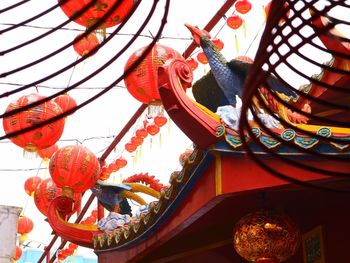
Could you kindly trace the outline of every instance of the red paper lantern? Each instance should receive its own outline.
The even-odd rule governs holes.
[[[242,18],[238,15],[233,15],[229,16],[226,20],[226,23],[229,27],[233,29],[237,29],[242,26],[243,22]]]
[[[93,25],[107,13],[118,0],[97,0],[96,3],[75,20],[73,21],[85,27],[90,27]],[[134,4],[135,0],[123,0],[122,2],[103,23],[99,28],[107,28],[112,27],[122,22],[132,8]],[[76,13],[89,3],[89,1],[83,0],[69,0],[60,6],[63,11],[68,17],[72,17]],[[59,4],[64,0],[58,0]]]
[[[78,245],[73,243],[69,243],[68,248],[73,250],[73,251],[77,249],[78,247]],[[96,211],[97,213],[97,210]]]
[[[131,138],[131,143],[135,145],[135,146],[139,146],[143,143],[143,139],[141,137],[137,137],[135,136]]]
[[[108,165],[107,167],[105,166],[103,167],[102,167],[99,177],[99,179],[105,181],[103,180],[107,180],[110,176],[110,175],[112,172],[111,168]]]
[[[126,166],[127,164],[127,160],[125,158],[121,157],[115,160],[115,164],[120,168],[122,168]]]
[[[135,135],[138,137],[142,138],[142,139],[146,138],[148,134],[146,129],[144,128],[138,128],[140,129],[136,130]]]
[[[198,63],[194,58],[190,57],[191,58],[187,58],[186,61],[189,66],[193,72],[198,66]]]
[[[36,176],[32,177],[31,177],[26,180],[24,186],[25,192],[30,196],[32,196],[37,188],[40,184],[42,181],[42,179],[40,177]]]
[[[154,117],[154,123],[159,127],[160,127],[164,126],[167,122],[167,118],[163,115],[158,115]]]
[[[219,39],[212,39],[212,41],[214,44],[218,49],[220,51],[223,49],[224,45],[223,41]]]
[[[150,134],[152,136],[156,135],[160,130],[159,126],[158,126],[155,124],[152,124],[148,125],[146,129],[147,129],[148,134]]]
[[[253,63],[254,62],[253,59],[249,58],[251,57],[245,56],[238,56],[234,59],[239,60],[249,63]]]
[[[74,108],[77,107],[77,104],[74,98],[73,98],[69,95],[67,93],[62,95],[61,95],[55,98],[54,101],[55,102],[59,105],[62,110],[62,112],[65,112]]]
[[[197,55],[197,59],[200,63],[205,64],[209,63],[208,62],[207,58],[204,52],[199,52]]]
[[[37,106],[10,116],[3,119],[3,125],[5,133],[7,134],[21,130],[25,128],[31,127],[37,124],[52,118],[62,113],[61,108],[53,101],[48,101]],[[31,152],[35,152],[39,149],[49,147],[57,142],[63,132],[65,122],[63,118],[49,124],[10,138],[13,143],[21,147],[26,151]],[[37,101],[44,99],[47,97],[36,94],[31,94],[29,95],[20,97],[19,99],[13,102],[7,107],[6,112],[20,108]]]
[[[271,1],[269,2],[268,2],[264,9],[265,13],[266,18],[267,17],[269,13],[271,7],[272,1]],[[284,3],[285,17],[288,18],[290,14],[290,7],[289,9],[288,3]],[[279,24],[281,24],[285,22],[285,18],[281,18],[283,19],[280,19]]]
[[[95,54],[97,52],[90,53],[93,49],[99,45],[99,41],[96,35],[97,34],[91,33],[90,34],[83,38],[73,44],[73,47],[77,54],[81,56],[83,56],[89,54],[89,56],[91,56]],[[78,34],[75,39],[82,35],[83,34]]]
[[[20,259],[22,255],[22,251],[21,247],[17,246],[16,247],[15,252],[15,256],[12,258],[16,261]]]
[[[25,235],[31,232],[34,226],[33,221],[29,218],[25,216],[20,216],[18,220],[17,234],[18,233],[22,235]]]
[[[158,90],[158,68],[163,65],[166,61],[174,58],[183,59],[183,57],[178,52],[173,49],[163,45],[156,44],[145,58],[124,80],[127,89],[132,96],[139,101],[143,103],[150,104],[154,103],[159,104],[160,100],[160,96]],[[135,61],[141,56],[143,52],[147,47],[143,47],[132,54],[128,60],[125,66],[125,71],[132,66]]]
[[[36,190],[34,194],[34,202],[39,211],[44,215],[47,216],[48,209],[50,205],[52,200],[61,195],[62,195],[62,189],[57,187],[56,185],[51,178],[48,178],[42,181],[42,182]],[[76,211],[80,210],[81,204],[81,194],[77,193],[74,193],[73,199],[75,200],[74,205],[72,213],[68,215],[73,215]]]
[[[73,191],[80,193],[84,192],[96,184],[100,174],[100,165],[96,156],[89,150],[83,146],[75,145],[66,146],[55,152],[50,161],[49,166],[49,171],[51,176],[57,187],[63,188],[63,195],[67,194],[71,197]]]
[[[246,14],[247,13],[251,10],[252,6],[253,5],[249,2],[251,1],[245,0],[239,0],[235,3],[235,7],[237,11],[238,12],[242,14]]]
[[[61,250],[57,252],[57,256],[58,260],[65,260],[67,256],[64,252],[65,251]]]
[[[137,148],[137,146],[131,143],[126,143],[125,145],[125,149],[129,152],[132,153],[130,152],[134,152]]]
[[[38,155],[45,161],[49,161],[49,160],[51,157],[59,148],[57,144],[55,144],[47,148],[41,149],[38,150]]]
[[[236,224],[234,232],[234,247],[238,254],[248,261],[251,262],[282,262],[286,260],[296,253],[300,240],[300,233],[294,222],[287,216],[264,210],[260,210],[258,211],[247,215],[241,218]]]

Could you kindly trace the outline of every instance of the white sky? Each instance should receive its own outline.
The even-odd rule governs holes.
[[[60,147],[70,144],[82,143],[99,157],[114,138],[105,138],[117,135],[122,128],[140,105],[124,88],[115,88],[105,95],[68,118],[62,138],[58,143]],[[49,226],[36,208],[32,198],[27,197],[23,187],[26,179],[37,174],[43,178],[49,177],[47,170],[36,170],[40,167],[45,168],[48,164],[41,164],[40,158],[27,159],[23,157],[22,149],[4,139],[0,143],[0,180],[0,204],[25,207],[25,215],[33,219],[35,226],[28,238],[47,244],[51,239]],[[159,136],[154,137],[151,150],[149,140],[145,141],[141,158],[134,164],[131,154],[123,152],[123,156],[128,159],[129,165],[121,171],[123,178],[141,172],[148,172],[166,183],[172,171],[181,169],[177,158],[191,143],[176,127],[175,123],[170,123],[170,130],[168,126],[162,128],[162,146],[159,145]],[[221,0],[194,0],[180,1],[172,0],[167,24],[162,36],[172,39],[161,39],[159,43],[173,48],[182,53],[191,42],[189,32],[184,26],[185,22],[203,28],[225,1]],[[254,39],[264,24],[262,4],[269,1],[252,0],[253,10],[245,16],[247,24],[247,36],[245,37],[242,28],[234,31],[226,26],[223,18],[210,34],[224,40],[225,47],[222,52],[229,59],[245,54],[251,43],[253,43],[248,52],[247,56],[254,57],[259,38]],[[1,73],[30,62],[71,41],[80,32],[69,30],[57,30],[59,31],[31,45],[0,57]],[[76,67],[73,74],[71,70],[53,79],[40,84],[51,87],[59,88],[66,87],[72,73],[71,84],[83,78],[118,52],[131,37],[119,35],[113,39],[95,55]],[[50,74],[56,69],[74,61],[77,57],[72,47],[59,55],[34,67],[4,78],[0,79],[1,93],[15,88],[4,83],[26,84]],[[134,51],[150,42],[150,38],[140,37],[124,55],[101,73],[82,85],[82,87],[106,87],[122,74],[126,60]],[[55,0],[33,0],[12,11],[0,15],[0,29],[7,28],[1,23],[17,23],[56,4]],[[0,36],[0,49],[3,50],[28,40],[47,31],[43,29],[21,27]],[[60,9],[30,24],[41,27],[54,27],[67,19]],[[152,1],[142,1],[141,6],[133,18],[122,32],[130,34],[134,33]],[[85,89],[79,88],[69,93],[79,104],[100,91],[100,89]],[[159,26],[165,0],[158,5],[158,13],[144,32],[145,35],[155,34]],[[4,112],[9,103],[22,95],[36,92],[35,88],[31,88],[26,91],[0,100],[0,113]],[[126,143],[133,134],[129,132],[108,159],[107,163],[120,155]],[[209,67],[201,65],[194,73],[196,78],[202,76]],[[58,90],[38,87],[39,94],[50,95]],[[1,0],[0,9],[13,4],[14,0]],[[235,32],[238,37],[240,50],[236,53],[234,38]],[[84,28],[71,22],[67,27],[77,29]],[[120,171],[111,178],[119,181]],[[81,253],[88,253],[91,257],[93,253],[80,249]],[[5,133],[0,127],[0,137]],[[227,15],[233,13],[231,8]],[[112,32],[113,28],[106,31]],[[93,137],[98,139],[88,139]]]

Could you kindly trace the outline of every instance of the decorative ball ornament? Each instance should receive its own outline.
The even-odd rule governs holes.
[[[29,196],[33,196],[33,195],[35,191],[42,181],[42,179],[41,178],[37,176],[35,176],[28,178],[25,182],[24,187],[25,191]]]
[[[79,145],[71,145],[60,148],[58,151],[57,150],[51,158],[49,165],[49,171],[53,180],[58,187],[63,189],[63,194],[72,197],[74,192],[81,193],[89,189],[94,185],[95,185],[99,177],[100,171],[100,165],[96,156],[88,149]]]
[[[62,189],[57,187],[55,183],[53,182],[52,178],[48,178],[44,180],[41,183],[34,193],[34,202],[39,211],[44,215],[47,216],[48,210],[51,203],[53,199],[54,199],[62,194]],[[81,204],[81,194],[77,193],[74,193],[73,200],[74,198],[74,206],[71,213],[67,215],[73,215],[76,211],[80,210]]]
[[[84,13],[73,21],[87,28],[93,26],[97,22],[116,4],[118,0],[97,0],[94,5],[87,9]],[[123,0],[121,4],[117,7],[114,10],[108,18],[98,27],[103,28],[107,28],[112,27],[122,22],[131,10],[134,4],[135,0]],[[89,3],[89,1],[83,0],[69,0],[62,4],[63,0],[58,0],[58,2],[65,15],[70,18],[85,6]]]
[[[70,94],[65,93],[55,98],[54,101],[55,102],[59,105],[62,110],[62,112],[65,112],[74,108],[77,107],[77,104],[74,98],[69,95]]]
[[[90,33],[90,34],[83,38],[73,44],[73,47],[76,53],[80,56],[84,56],[88,54],[91,56],[97,53],[95,52],[91,52],[93,49],[99,45],[99,40],[95,33]],[[75,39],[82,35],[83,34],[78,34]]]
[[[236,30],[237,29],[241,27],[243,23],[243,19],[238,15],[233,15],[229,16],[226,20],[226,24],[231,28]]]
[[[247,13],[251,10],[252,6],[251,2],[248,0],[239,0],[237,1],[236,1],[235,5],[236,11],[242,14],[246,14]]]
[[[259,210],[259,211],[249,214],[241,218],[235,226],[234,235],[234,247],[238,254],[249,262],[262,263],[274,262],[278,263],[286,260],[295,254],[299,245],[300,239],[300,232],[292,220],[287,216],[263,210]]]
[[[199,52],[197,55],[197,59],[200,63],[205,64],[209,63],[208,62],[208,60],[204,52]]]
[[[7,134],[31,127],[57,116],[62,113],[61,108],[53,101],[48,101],[34,107],[7,117],[3,118],[3,125],[5,133]],[[63,132],[65,123],[64,119],[59,119],[59,120],[10,138],[11,141],[28,152],[36,152],[40,149],[49,147],[57,142]],[[6,112],[18,109],[32,103],[42,100],[47,97],[36,94],[32,94],[23,96],[11,103],[7,106]]]
[[[165,62],[171,59],[185,59],[177,51],[169,47],[159,44],[155,44],[151,51],[147,55],[143,61],[129,74],[125,77],[124,81],[127,89],[132,96],[139,101],[146,104],[160,104],[160,96],[158,90],[158,68],[166,63]],[[140,57],[148,46],[141,48],[134,52],[127,61],[124,70],[127,71]]]

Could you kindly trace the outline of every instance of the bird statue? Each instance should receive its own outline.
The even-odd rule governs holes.
[[[132,215],[130,206],[126,198],[121,197],[121,192],[125,190],[130,192],[131,187],[127,185],[121,184],[109,184],[101,182],[98,182],[90,189],[97,198],[102,206],[110,212],[119,212],[122,214],[127,214]]]
[[[230,106],[231,110],[229,114],[239,116],[241,111],[234,110],[234,114],[231,109],[235,109],[237,104],[236,97],[237,95],[240,99],[242,96],[245,79],[252,64],[241,60],[234,59],[228,62],[210,39],[210,36],[208,32],[197,27],[185,23],[185,25],[191,33],[196,44],[203,49],[203,51],[207,58],[211,70],[203,77],[195,82],[192,87],[192,93],[197,102],[205,106],[213,112],[222,112],[222,107]],[[290,97],[296,97],[296,94],[291,90],[283,85],[277,78],[272,75],[270,75],[266,81],[272,90]],[[234,120],[227,120],[229,123],[224,122],[236,130],[238,129],[238,119]],[[268,125],[276,126],[276,119],[269,115]],[[226,111],[226,114],[220,115],[222,119],[229,118]],[[267,120],[267,116],[264,116],[263,122]]]

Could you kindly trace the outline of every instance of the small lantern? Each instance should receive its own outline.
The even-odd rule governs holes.
[[[83,38],[73,44],[73,47],[76,53],[80,56],[84,56],[89,54],[89,56],[91,56],[95,54],[97,52],[91,52],[93,49],[99,45],[99,41],[96,35],[97,34],[91,33],[90,34]],[[78,34],[80,35],[77,35],[75,39],[76,39],[82,35],[83,34]]]
[[[154,117],[154,123],[159,127],[160,127],[164,126],[167,122],[167,118],[163,115],[158,115]]]
[[[55,102],[59,105],[62,110],[62,112],[65,112],[74,108],[77,107],[77,103],[76,103],[75,99],[68,94],[66,93],[67,94],[63,94],[55,98],[54,101]]]
[[[21,235],[20,240],[20,242],[24,242],[27,238],[27,234],[31,232],[32,231],[34,226],[33,221],[29,218],[25,216],[20,216],[18,220],[17,233]]]
[[[146,138],[148,134],[146,129],[144,128],[140,128],[136,130],[135,134],[138,138],[139,137],[143,139]]]
[[[198,66],[198,63],[194,58],[190,57],[191,58],[187,58],[186,61],[189,66],[193,72]]]
[[[223,41],[219,39],[215,38],[217,39],[212,39],[212,41],[219,51],[221,51],[223,49],[224,45]]]
[[[291,219],[284,215],[262,210],[257,211],[257,212],[249,214],[241,218],[235,226],[234,235],[234,247],[238,254],[248,261],[258,263],[277,263],[285,261],[296,253],[300,240],[300,234],[299,230]]]
[[[151,124],[149,125],[148,125],[146,129],[147,129],[148,135],[149,133],[152,137],[153,136],[159,133],[160,129],[158,128],[160,127],[155,124]]]
[[[200,63],[205,64],[209,63],[208,62],[207,58],[204,52],[199,52],[197,55],[197,59]]]
[[[38,151],[38,155],[44,160],[42,161],[48,162],[52,156],[59,148],[57,144],[55,144],[51,146],[43,149],[39,149]]]
[[[238,15],[233,15],[229,16],[226,20],[226,23],[229,27],[233,29],[237,29],[241,27],[243,23],[243,19]]]
[[[126,143],[125,145],[125,149],[129,152],[132,153],[130,152],[134,152],[137,148],[137,146],[131,143]]]
[[[41,178],[37,176],[32,176],[34,177],[31,177],[26,180],[24,185],[25,191],[29,196],[32,196],[34,193],[36,189],[40,184],[42,181],[42,179]]]
[[[245,0],[239,0],[235,3],[235,7],[237,11],[238,12],[242,14],[246,14],[247,13],[251,10],[252,6],[253,5],[249,2],[251,1]]]

